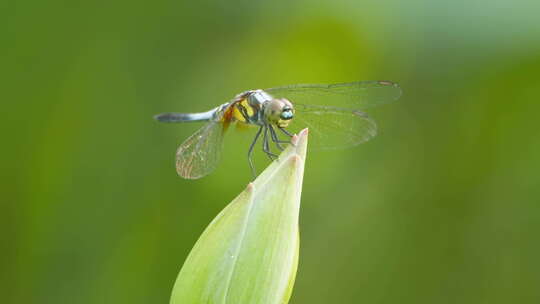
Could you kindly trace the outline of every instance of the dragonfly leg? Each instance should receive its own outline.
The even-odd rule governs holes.
[[[269,126],[271,137],[273,141],[276,145],[279,150],[283,151],[284,148],[281,145],[281,143],[285,143],[286,144],[290,143],[290,141],[284,141],[279,139],[276,133],[274,128],[270,125]]]
[[[268,126],[264,126],[263,145],[263,150],[270,159],[270,160],[274,161],[273,160],[278,157],[277,155],[271,152],[268,140]]]
[[[293,134],[292,134],[285,129],[280,127],[279,126],[279,131],[280,129],[283,133],[292,138],[293,136]],[[292,143],[292,142],[288,142],[294,146],[295,144]]]
[[[255,180],[256,175],[256,171],[254,166],[253,164],[252,155],[253,149],[255,145],[259,138],[263,128],[263,126],[261,126],[257,132],[249,148],[248,155],[248,161],[254,178]]]
[[[290,137],[293,137],[293,134],[292,134],[285,129],[280,127],[279,129],[285,134]]]

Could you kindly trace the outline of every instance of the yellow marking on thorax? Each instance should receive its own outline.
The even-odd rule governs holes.
[[[237,121],[243,123],[247,123],[246,119],[245,119],[240,110],[240,107],[243,106],[246,110],[247,113],[249,117],[251,117],[255,114],[255,110],[250,106],[246,98],[241,101],[237,103],[240,105],[234,105],[233,114],[233,118]]]

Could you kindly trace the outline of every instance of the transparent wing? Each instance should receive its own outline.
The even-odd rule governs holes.
[[[214,170],[219,162],[222,149],[224,131],[222,123],[212,121],[208,123],[183,142],[179,147],[176,154],[176,169],[179,176],[188,179],[198,179],[208,174]]]
[[[309,105],[295,105],[295,116],[286,130],[293,133],[297,133],[304,128],[309,128],[309,135],[310,147],[321,149],[334,149],[350,147],[360,144],[370,139],[376,135],[377,131],[376,123],[364,113],[359,111],[347,109]]]
[[[330,106],[341,108],[356,109],[362,110],[374,106],[391,102],[399,98],[402,92],[398,84],[388,81],[362,81],[358,82],[331,84],[302,84],[266,89],[265,91],[277,98],[286,98],[291,101],[294,105],[299,104],[311,105]]]

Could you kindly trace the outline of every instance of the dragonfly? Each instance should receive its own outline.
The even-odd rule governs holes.
[[[188,179],[197,179],[205,176],[214,171],[220,161],[224,135],[231,125],[250,126],[258,128],[248,149],[247,158],[254,178],[256,173],[252,158],[253,152],[257,142],[261,140],[262,151],[272,160],[279,157],[271,151],[273,146],[279,150],[284,150],[283,145],[290,143],[290,138],[306,126],[310,131],[310,147],[317,149],[335,149],[351,147],[367,141],[377,134],[377,124],[363,110],[397,100],[401,95],[401,89],[398,84],[390,81],[358,81],[356,82],[329,84],[300,84],[264,89],[248,90],[236,95],[233,99],[206,112],[194,113],[164,113],[153,116],[157,121],[166,123],[207,122],[203,126],[183,142],[176,151],[176,170],[179,176]]]

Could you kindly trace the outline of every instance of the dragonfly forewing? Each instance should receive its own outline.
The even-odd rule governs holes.
[[[357,82],[330,84],[300,84],[266,89],[267,92],[278,98],[286,98],[295,104],[315,105],[362,110],[397,100],[403,94],[399,84],[388,81],[361,81]]]

